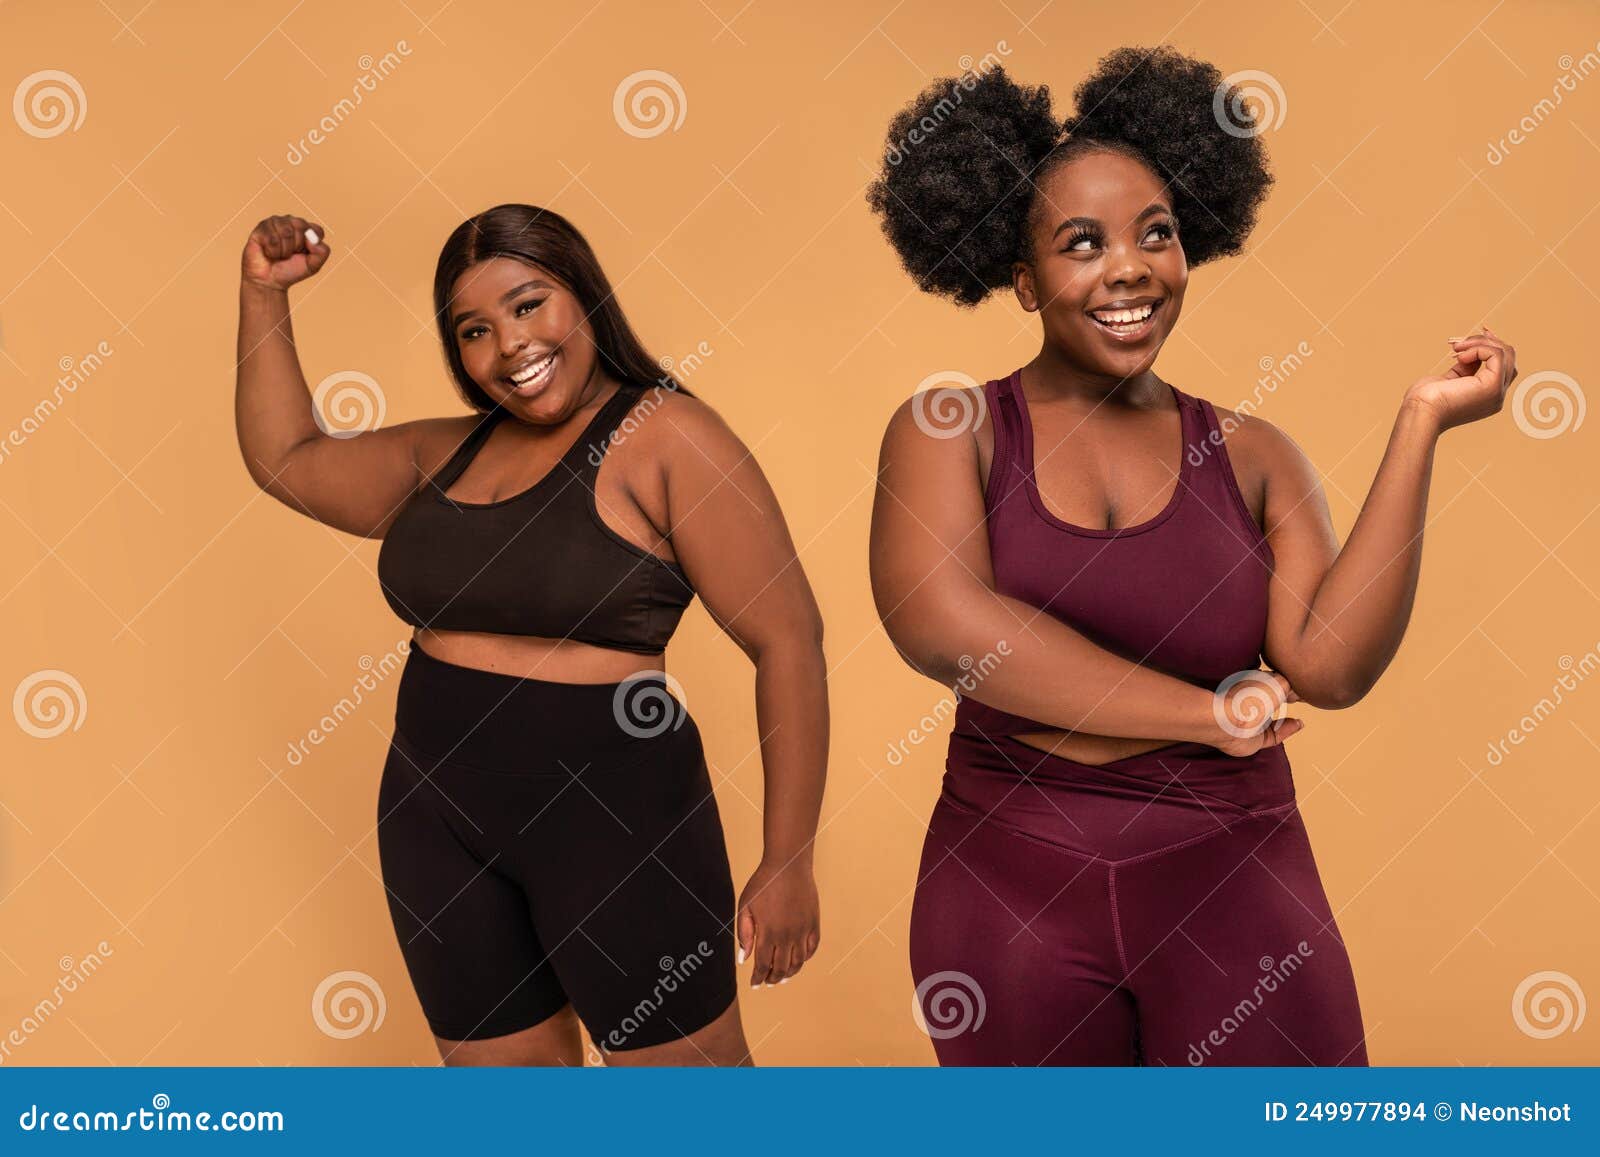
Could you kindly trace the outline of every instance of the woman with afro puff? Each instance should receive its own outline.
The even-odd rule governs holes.
[[[1414,602],[1434,445],[1444,430],[1496,414],[1516,373],[1514,350],[1487,330],[1452,342],[1451,368],[1417,380],[1401,395],[1387,450],[1347,543],[1339,547],[1315,469],[1292,440],[1264,419],[1223,411],[1161,378],[1154,363],[1180,316],[1191,269],[1241,251],[1272,181],[1254,115],[1214,66],[1163,47],[1113,51],[1074,92],[1076,113],[1058,121],[1047,88],[1018,84],[1001,69],[934,82],[892,121],[884,169],[868,193],[888,240],[919,287],[970,308],[1004,286],[1043,329],[1039,352],[1021,368],[979,385],[924,389],[894,412],[883,441],[871,537],[871,577],[880,616],[892,641],[914,668],[960,691],[941,794],[928,825],[911,917],[910,955],[918,1009],[942,1064],[1366,1065],[1367,1056],[1354,976],[1307,839],[1283,742],[1304,725],[1275,715],[1287,702],[1342,709],[1361,700],[1395,655]]]

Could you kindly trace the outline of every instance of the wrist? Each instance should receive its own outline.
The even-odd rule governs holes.
[[[247,278],[241,278],[240,293],[241,300],[276,303],[287,301],[287,289]]]
[[[813,845],[809,842],[798,848],[782,846],[768,846],[764,851],[759,867],[770,872],[789,872],[802,871],[810,874],[813,868]]]
[[[1218,715],[1216,691],[1203,687],[1196,687],[1191,695],[1187,695],[1180,718],[1185,740],[1216,747],[1228,736]]]
[[[1398,427],[1413,429],[1426,435],[1437,437],[1446,427],[1442,417],[1435,406],[1417,394],[1408,394],[1402,402],[1396,423]]]

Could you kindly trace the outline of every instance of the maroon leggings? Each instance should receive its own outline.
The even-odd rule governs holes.
[[[1047,754],[1011,738],[982,738],[953,735],[943,788],[926,837],[912,913],[910,953],[920,1015],[942,1065],[1365,1065],[1368,1059],[1352,969],[1318,875],[1282,747],[1241,760],[1201,744],[1181,743],[1096,766]]]

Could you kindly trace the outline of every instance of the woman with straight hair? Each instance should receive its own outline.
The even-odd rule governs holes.
[[[330,259],[326,229],[294,215],[269,217],[252,230],[243,254],[236,406],[238,440],[252,480],[288,506],[347,533],[382,539],[377,574],[390,608],[415,629],[398,692],[394,733],[379,787],[377,837],[389,909],[408,971],[446,1064],[581,1065],[580,1020],[608,1064],[751,1064],[736,1001],[735,965],[750,957],[752,987],[787,982],[817,949],[821,933],[812,857],[827,759],[828,717],[821,619],[774,494],[748,450],[715,412],[644,351],[584,236],[556,212],[506,203],[465,220],[444,243],[434,279],[434,312],[451,379],[472,414],[411,421],[343,437],[320,427],[292,339],[287,292]],[[765,789],[763,857],[735,903],[724,836],[698,727],[664,667],[664,648],[694,595],[752,662]]]

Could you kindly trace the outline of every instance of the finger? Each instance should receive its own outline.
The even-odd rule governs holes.
[[[773,973],[775,945],[763,929],[758,932],[756,947],[754,951],[755,967],[752,973],[752,987],[759,987],[770,982]]]
[[[736,966],[742,965],[751,952],[755,936],[755,921],[752,913],[747,906],[739,911],[736,922],[736,939],[737,943]]]
[[[783,984],[797,973],[802,962],[801,950],[797,937],[791,937],[786,942],[780,956],[780,961],[782,966],[781,975],[776,983]]]
[[[1286,717],[1275,721],[1271,727],[1264,734],[1268,740],[1263,746],[1281,745],[1285,740],[1303,729],[1304,724],[1302,720],[1296,717]]]

